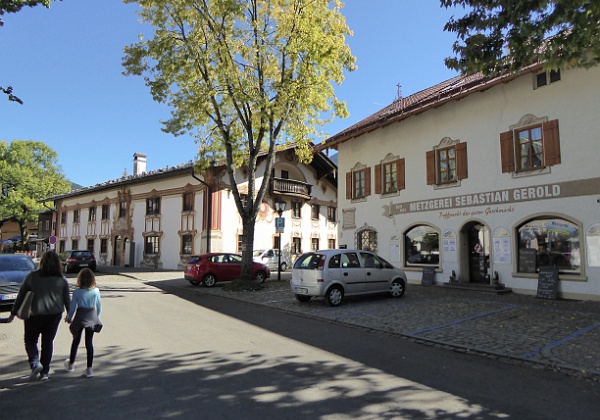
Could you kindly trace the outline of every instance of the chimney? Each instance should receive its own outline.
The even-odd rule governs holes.
[[[133,175],[140,175],[146,172],[146,155],[141,153],[134,153],[133,158]]]

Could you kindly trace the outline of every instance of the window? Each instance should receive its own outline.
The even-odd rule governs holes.
[[[328,206],[327,209],[327,220],[330,222],[336,222],[336,207]]]
[[[181,246],[181,254],[190,255],[193,253],[193,236],[190,234],[184,234],[186,235],[182,235]]]
[[[468,177],[467,158],[467,145],[465,142],[459,143],[457,142],[449,146],[439,147],[426,153],[427,179],[427,185],[443,185],[454,184],[458,181]],[[449,143],[442,140],[440,145]]]
[[[191,192],[187,192],[183,194],[183,211],[186,212],[190,212],[194,210],[194,194]]]
[[[580,249],[580,230],[577,224],[564,219],[563,218],[539,218],[528,221],[517,228],[518,244],[518,271],[522,273],[537,273],[542,266],[557,266],[560,273],[580,273],[581,260]]]
[[[319,238],[311,238],[311,251],[315,251],[319,250]]]
[[[284,179],[289,179],[289,172],[286,170],[281,170],[281,178]]]
[[[336,249],[336,240],[334,239],[328,239],[328,248],[331,249]]]
[[[144,253],[147,254],[159,254],[160,249],[159,244],[159,237],[157,236],[146,236],[145,239]]]
[[[74,210],[73,213],[73,223],[80,223],[80,214],[79,210]]]
[[[280,235],[277,235],[273,237],[273,248],[275,249],[279,249],[280,247],[281,238]]]
[[[66,242],[65,240],[61,240],[59,243],[59,252],[62,253],[66,251]]]
[[[426,225],[420,225],[412,228],[404,234],[404,238],[405,266],[424,266],[431,265],[435,266],[439,265],[439,234],[437,230],[430,226]]]
[[[535,170],[556,164],[560,164],[561,160],[560,153],[560,145],[558,124],[558,120],[553,120],[530,126],[517,128],[500,134],[502,173],[511,172],[518,172]]]
[[[102,207],[102,214],[101,216],[102,220],[108,220],[109,218],[109,211],[110,205],[108,204],[103,204]]]
[[[51,221],[47,220],[45,222],[45,230],[48,231],[50,230],[50,222]]]
[[[292,218],[301,218],[301,211],[302,203],[299,201],[293,201],[291,202],[292,210]]]
[[[104,239],[101,239],[100,248],[100,253],[103,254],[107,254],[108,252],[108,241],[106,238],[102,238]]]
[[[88,239],[87,242],[87,250],[93,253],[94,251],[94,239]]]
[[[88,221],[95,221],[96,219],[96,207],[94,206],[90,207],[89,208],[88,217]]]
[[[61,214],[61,224],[66,224],[67,222],[67,212],[63,210]]]
[[[293,254],[297,255],[302,254],[301,242],[301,238],[299,237],[293,237],[292,240],[292,245],[291,254]]]
[[[319,220],[320,216],[320,205],[316,204],[312,204],[311,209],[311,216],[312,220]]]
[[[150,198],[146,200],[146,215],[159,215],[160,213],[160,200],[159,196],[154,198]]]
[[[377,232],[372,229],[363,229],[357,233],[357,248],[363,250],[369,250],[375,252],[377,251]]]
[[[544,71],[536,74],[535,79],[535,88],[539,88],[558,81],[561,80],[560,70],[550,70]]]
[[[119,218],[123,218],[126,217],[127,209],[126,202],[121,201],[119,204]]]
[[[79,243],[78,239],[74,239],[73,238],[72,243],[71,249],[76,250],[79,248]]]
[[[365,169],[354,170],[346,174],[346,199],[358,199],[368,197],[371,193],[370,187],[371,177],[371,173],[370,168],[363,168]]]
[[[405,159],[395,159],[395,160],[384,162],[375,166],[375,194],[386,194],[395,193],[405,188]]]
[[[237,238],[237,253],[241,253],[243,250],[243,235],[238,235]]]

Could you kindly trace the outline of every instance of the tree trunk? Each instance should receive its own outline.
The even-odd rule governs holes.
[[[253,252],[254,235],[255,225],[255,217],[249,217],[248,215],[244,215],[242,222],[243,226],[242,249],[241,281],[251,281],[254,279],[252,274]]]

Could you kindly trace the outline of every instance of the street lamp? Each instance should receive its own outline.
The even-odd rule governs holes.
[[[278,281],[281,281],[281,240],[282,242],[281,234],[283,231],[284,222],[280,224],[276,223],[279,235],[278,248]],[[280,219],[281,219],[286,206],[286,202],[279,198],[275,202],[275,210],[278,214]]]

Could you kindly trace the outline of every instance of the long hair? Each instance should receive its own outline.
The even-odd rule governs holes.
[[[95,276],[92,270],[88,268],[84,268],[78,273],[77,280],[77,284],[76,284],[78,288],[92,288],[96,286]]]
[[[40,274],[42,276],[63,276],[63,269],[62,262],[59,255],[54,251],[48,251],[42,255],[39,266]]]

